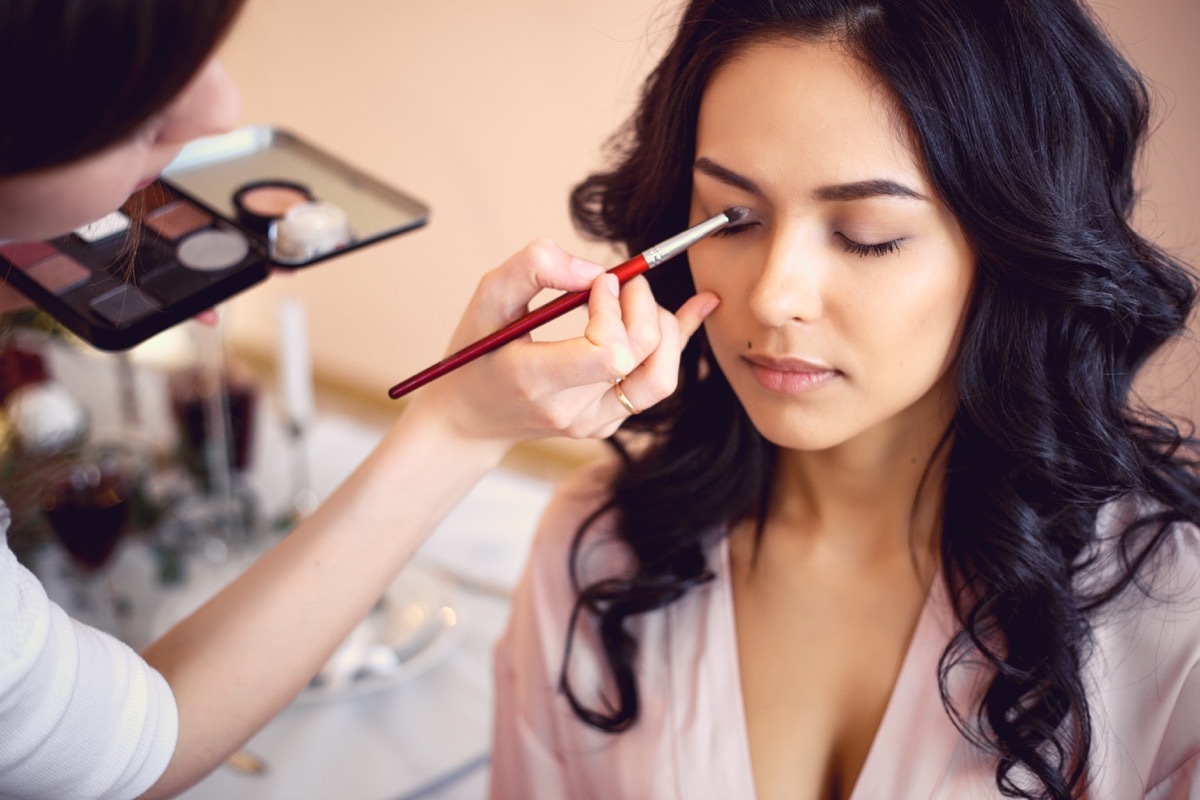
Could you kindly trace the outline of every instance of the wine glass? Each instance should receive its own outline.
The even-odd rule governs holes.
[[[257,527],[257,498],[244,477],[252,459],[258,392],[253,382],[236,375],[225,357],[223,336],[219,324],[216,330],[193,325],[193,340],[196,351],[196,365],[173,372],[168,381],[171,408],[178,434],[180,459],[198,484],[195,490],[175,504],[161,528],[162,538],[186,552],[199,553],[210,563],[224,562],[232,550],[253,546]]]
[[[115,594],[107,568],[129,523],[137,489],[137,479],[129,462],[116,452],[92,449],[51,469],[41,499],[42,511],[52,531],[70,558],[69,580],[74,615],[93,626],[119,636],[123,633]]]

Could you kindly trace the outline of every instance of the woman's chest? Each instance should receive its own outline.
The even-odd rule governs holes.
[[[716,579],[658,615],[647,615],[638,625],[639,650],[637,672],[641,708],[637,724],[620,735],[604,734],[581,725],[568,708],[563,709],[564,750],[578,770],[575,796],[598,798],[675,798],[679,800],[765,800],[770,796],[751,755],[753,722],[748,722],[747,704],[758,702],[743,691],[733,593],[728,573],[718,567]],[[932,589],[884,705],[883,718],[864,725],[873,732],[859,737],[868,750],[854,785],[841,787],[854,800],[996,800],[993,765],[962,737],[947,714],[938,689],[938,661],[951,633],[953,620],[940,583]],[[787,724],[813,716],[813,705],[826,701],[814,695],[765,695],[761,704],[779,712]],[[826,736],[824,748],[786,740],[805,728],[780,727],[780,762],[799,759],[806,753],[831,753]],[[951,681],[949,689],[966,697],[975,690],[973,677],[964,675]],[[802,682],[790,676],[782,685],[797,686]],[[805,797],[803,790],[791,789],[788,797]]]
[[[827,568],[792,573],[781,578],[770,569],[734,571],[732,594],[744,722],[758,799],[765,800],[779,797],[825,799],[850,797],[884,718],[928,592],[908,569],[864,576]]]

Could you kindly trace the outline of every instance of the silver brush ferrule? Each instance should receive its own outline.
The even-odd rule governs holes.
[[[707,236],[729,224],[731,220],[729,216],[723,212],[708,219],[660,243],[645,250],[641,254],[649,267],[653,267],[677,255]]]

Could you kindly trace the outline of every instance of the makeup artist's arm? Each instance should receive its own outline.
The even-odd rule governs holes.
[[[643,279],[628,283],[618,298],[615,279],[607,275],[593,282],[584,336],[556,343],[515,342],[419,390],[378,447],[334,494],[232,585],[149,648],[144,657],[169,680],[179,708],[181,734],[169,768],[148,796],[168,796],[186,787],[215,767],[290,701],[370,608],[434,527],[468,491],[518,441],[559,434],[578,437],[610,434],[627,415],[613,395],[611,379],[628,373],[627,392],[646,407],[673,389],[681,347],[717,302],[713,295],[696,296],[675,317],[658,307]],[[452,351],[516,318],[540,289],[584,290],[600,272],[600,267],[572,258],[549,242],[529,246],[482,280],[450,345]]]

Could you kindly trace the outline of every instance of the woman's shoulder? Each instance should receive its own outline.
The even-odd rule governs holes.
[[[604,506],[611,494],[610,487],[620,464],[615,457],[605,457],[587,463],[578,468],[557,484],[543,514],[539,535],[551,535],[559,528],[576,528],[581,522]]]
[[[1163,506],[1150,500],[1124,497],[1105,506],[1098,515],[1096,547],[1093,552],[1092,565],[1085,573],[1087,579],[1102,585],[1136,566],[1136,583],[1144,593],[1167,603],[1183,604],[1191,611],[1200,611],[1200,526],[1188,520],[1163,521]]]
[[[586,583],[601,575],[610,576],[627,562],[629,552],[616,534],[614,511],[606,507],[611,495],[610,486],[620,464],[614,456],[591,462],[581,467],[558,484],[543,513],[534,537],[530,559],[531,568],[540,571],[549,570],[559,573],[574,562],[579,569],[578,577]]]
[[[1102,751],[1108,756],[1102,767],[1110,780],[1120,780],[1125,773],[1144,775],[1147,787],[1163,784],[1200,754],[1200,729],[1196,727],[1195,714],[1200,705],[1200,527],[1190,521],[1160,522],[1161,507],[1145,501],[1122,500],[1105,509],[1098,521],[1100,552],[1093,578],[1105,580],[1094,588],[1102,588],[1137,564],[1134,580],[1094,617],[1093,638],[1095,649],[1090,668]],[[1105,796],[1128,796],[1123,791]]]
[[[1173,662],[1182,675],[1200,663],[1200,527],[1189,521],[1161,521],[1161,506],[1142,500],[1125,499],[1107,506],[1098,519],[1097,552],[1084,576],[1091,596],[1099,596],[1130,576],[1118,594],[1100,607],[1093,620],[1098,640],[1117,652],[1128,652],[1144,647],[1155,654],[1155,663]]]

